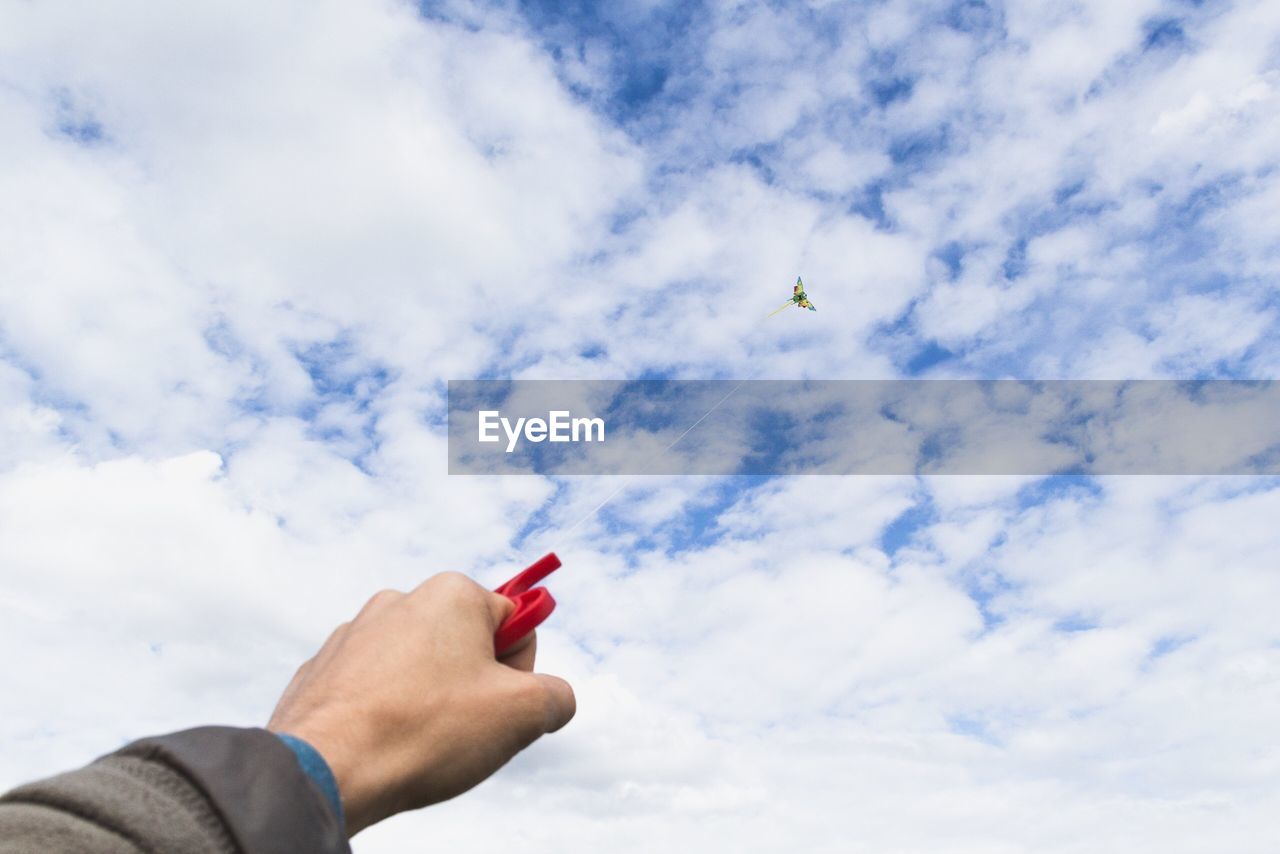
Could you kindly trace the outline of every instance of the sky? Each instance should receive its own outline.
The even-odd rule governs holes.
[[[1277,482],[1263,477],[698,477],[637,479],[598,516],[567,530],[620,484],[609,478],[447,476],[445,383],[461,379],[1276,378],[1280,204],[1280,6],[1260,0],[803,3],[230,1],[211,6],[0,0],[0,649],[0,786],[71,767],[142,735],[211,722],[260,726],[296,666],[373,592],[455,569],[494,585],[551,547],[565,560],[552,586],[561,607],[539,633],[540,666],[575,684],[579,717],[467,796],[361,833],[356,852],[431,851],[1039,852],[1276,850],[1280,796]],[[759,320],[782,301],[799,273],[819,310]]]

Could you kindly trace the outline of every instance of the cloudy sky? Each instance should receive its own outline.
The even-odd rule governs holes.
[[[566,560],[552,586],[562,607],[540,634],[540,663],[578,688],[579,719],[465,798],[368,830],[356,851],[887,852],[1275,851],[1280,839],[1279,489],[1271,478],[642,478],[587,523],[566,531],[618,484],[609,478],[447,477],[445,382],[473,378],[1275,378],[1280,367],[1280,5],[1259,0],[798,3],[513,3],[326,0],[181,4],[0,1],[0,747],[3,785],[80,763],[135,736],[207,722],[260,725],[295,666],[371,593],[455,568],[494,584],[550,547]],[[802,273],[819,311],[761,321]]]

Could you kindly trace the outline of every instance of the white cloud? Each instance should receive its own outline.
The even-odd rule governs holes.
[[[601,34],[533,33],[516,8],[445,4],[425,18],[410,3],[325,2],[182,7],[9,4],[0,9],[0,599],[0,634],[9,653],[0,745],[8,782],[72,765],[138,734],[208,721],[260,723],[294,665],[374,590],[455,568],[495,584],[539,549],[558,548],[567,563],[552,585],[562,606],[539,640],[545,666],[578,686],[580,718],[469,796],[369,831],[356,850],[539,850],[930,851],[1267,850],[1278,754],[1268,746],[1277,709],[1275,488],[1269,480],[1117,478],[1053,492],[1026,478],[643,480],[568,535],[560,534],[618,487],[616,481],[446,476],[443,381],[486,374],[557,378],[640,375],[859,378],[897,375],[931,339],[958,353],[938,374],[1091,377],[1269,375],[1274,364],[1276,11],[1263,1],[1200,10],[1157,3],[885,4],[870,10],[724,3],[642,43],[671,50],[668,84],[652,103],[610,113],[613,86],[634,58]],[[760,323],[803,273],[819,312]],[[1178,14],[1182,42],[1142,53],[1152,21]],[[617,14],[644,28],[669,7],[646,3]]]

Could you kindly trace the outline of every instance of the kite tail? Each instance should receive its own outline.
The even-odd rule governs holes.
[[[779,308],[767,315],[766,314],[765,320],[775,315],[793,304],[793,301],[789,300],[789,301]]]

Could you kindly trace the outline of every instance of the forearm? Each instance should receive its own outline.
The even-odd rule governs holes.
[[[293,752],[266,730],[206,727],[138,741],[79,770],[20,787],[0,798],[0,854],[29,854],[67,851],[130,854],[141,851],[178,851],[193,854],[282,854],[301,851],[331,854],[350,851],[338,820],[320,789],[304,774]]]

